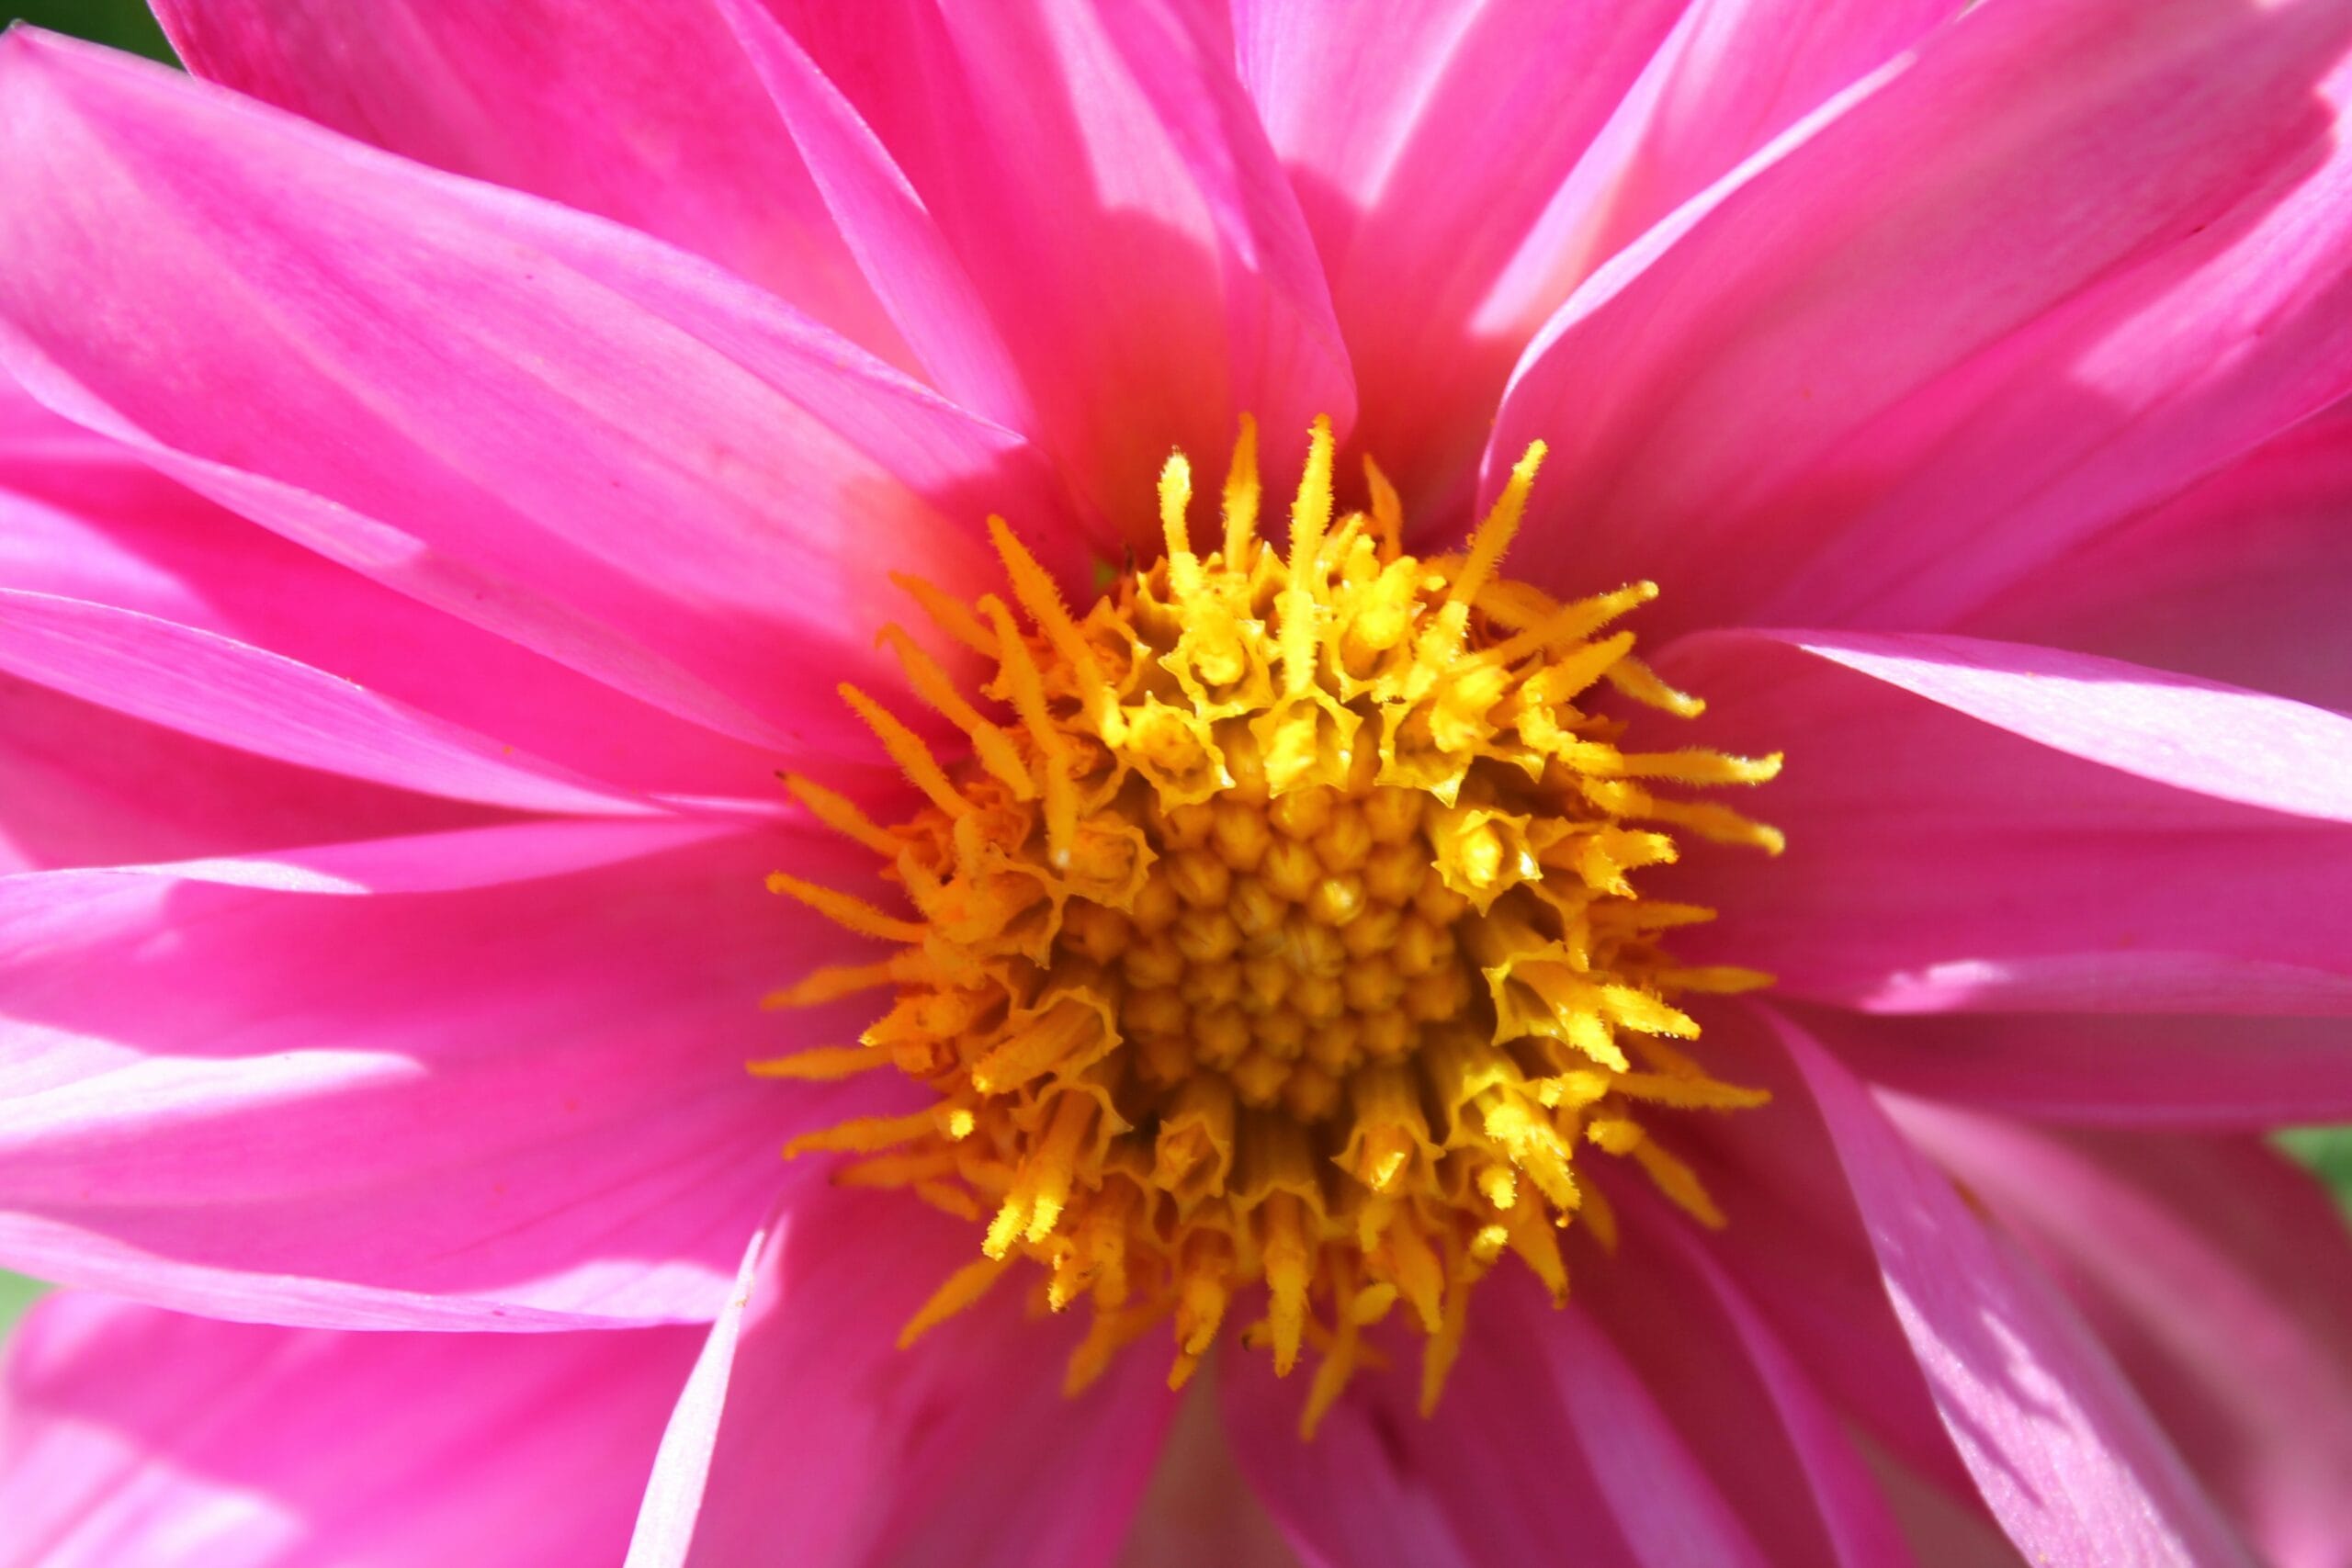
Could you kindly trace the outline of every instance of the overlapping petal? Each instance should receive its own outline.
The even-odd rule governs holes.
[[[2305,1122],[2352,1122],[2352,1024],[2340,1008],[2321,1016],[2252,1016],[2243,1013],[2100,1012],[1977,1012],[1898,1016],[1804,1009],[1806,1025],[1864,1078],[1914,1094],[2053,1122],[2166,1130],[2251,1131]],[[2215,976],[2222,986],[2243,990],[2247,976],[2238,965],[2224,965]],[[2303,987],[2326,978],[2303,975]]]
[[[2253,1558],[2084,1323],[2023,1257],[1984,1229],[1959,1196],[1832,1055],[1785,1022],[1781,1031],[1812,1092],[1849,1176],[1891,1299],[1954,1443],[2009,1538],[2028,1557],[2057,1562],[2129,1561],[2200,1568],[2252,1563]]]
[[[492,815],[483,808],[285,764],[167,728],[10,675],[0,675],[0,874],[225,854],[457,828]]]
[[[1954,8],[1949,0],[1791,5],[1785,0],[1640,0],[1621,4],[1467,0],[1387,8],[1368,27],[1362,7],[1316,1],[1238,0],[1231,17],[1239,67],[1314,230],[1363,400],[1358,435],[1402,487],[1415,517],[1451,519],[1464,501],[1496,400],[1521,350],[1575,284],[1640,231],[1846,85],[1884,62]]]
[[[2327,710],[2079,656],[1962,639],[1724,631],[1669,649],[1663,668],[1710,694],[1701,733],[1736,750],[1785,749],[1792,761],[1765,807],[1791,841],[1781,861],[1714,852],[1675,870],[1671,880],[1726,916],[1686,944],[1776,973],[1789,992],[1888,1010],[1939,1011],[1955,1008],[2291,1014],[2341,1011],[2352,966],[2352,934],[2332,893],[2352,871],[2346,795],[2352,722]]]
[[[797,1204],[775,1226],[756,1263],[741,1322],[721,1324],[715,1351],[731,1351],[729,1375],[706,1380],[724,1399],[684,1399],[664,1446],[708,1453],[707,1485],[695,1517],[671,1507],[657,1529],[640,1529],[632,1563],[728,1564],[760,1561],[788,1541],[794,1562],[821,1568],[955,1561],[989,1568],[1111,1563],[1124,1540],[1173,1406],[1147,1355],[1118,1358],[1102,1382],[1073,1401],[1060,1393],[1062,1367],[1081,1326],[1072,1317],[1040,1323],[1023,1311],[1015,1279],[901,1351],[895,1337],[937,1287],[978,1257],[972,1230],[888,1195],[840,1189]]]
[[[820,651],[830,671],[890,679],[869,632],[901,604],[887,572],[911,561],[956,588],[980,567],[980,515],[1001,506],[1050,541],[1060,513],[1028,447],[1014,434],[964,414],[755,288],[647,239],[523,197],[420,169],[171,73],[17,31],[0,49],[0,146],[12,167],[0,210],[0,353],[51,407],[121,438],[191,486],[348,566],[668,709],[781,753],[820,746],[854,729],[828,690],[782,677]]]
[[[37,409],[21,424],[0,430],[0,587],[90,602],[281,655],[403,705],[606,782],[632,788],[738,797],[771,795],[772,757],[648,705],[492,634],[387,589],[211,503],[139,462],[130,450]],[[143,696],[139,682],[102,688],[97,697],[136,710]],[[94,769],[105,766],[106,749],[87,748]]]
[[[1197,455],[1226,451],[1241,413],[1255,413],[1268,434],[1268,467],[1277,473],[1295,465],[1309,419],[1326,412],[1345,427],[1356,406],[1351,379],[1306,225],[1230,63],[1193,8],[1153,0],[1110,7],[1057,6],[1029,0],[998,6],[841,6],[774,0],[771,7],[886,149],[956,255],[1025,378],[1043,444],[1116,539],[1149,547],[1159,536],[1148,477],[1175,445]]]
[[[359,7],[321,0],[158,0],[155,10],[181,57],[196,73],[425,164],[509,186],[627,223],[728,265],[886,359],[913,365],[833,223],[784,125],[773,112],[718,8],[703,0],[665,5],[655,26],[640,12],[586,0],[537,0],[484,7],[457,0],[404,0]]]
[[[1310,1444],[1295,1436],[1302,1387],[1276,1381],[1261,1358],[1234,1358],[1227,1369],[1226,1417],[1243,1469],[1304,1558],[1317,1568],[1388,1568],[1546,1561],[1572,1550],[1578,1561],[1611,1568],[1697,1562],[1755,1566],[1777,1561],[1758,1542],[1618,1347],[1579,1306],[1555,1313],[1532,1279],[1512,1272],[1482,1288],[1475,1325],[1434,1416],[1425,1421],[1417,1411],[1418,1370],[1402,1341],[1396,1366],[1356,1378]]]
[[[2352,1467],[2352,1247],[2341,1217],[2315,1180],[2256,1140],[2046,1132],[1919,1104],[1898,1107],[1898,1122],[2019,1235],[2068,1291],[2199,1475],[2268,1562],[2285,1568],[2331,1568],[2352,1540],[2352,1501],[2340,1483]]]
[[[707,824],[574,820],[140,871],[43,873],[0,881],[8,932],[0,992],[8,1083],[0,1125],[0,1259],[23,1270],[224,1316],[328,1325],[545,1328],[707,1317],[718,1308],[742,1245],[785,1179],[778,1145],[863,1090],[780,1092],[750,1080],[743,1063],[821,1037],[835,1017],[762,1014],[760,997],[806,966],[851,951],[848,939],[760,887],[771,864],[825,865],[827,848],[786,835],[719,834]]]
[[[317,1568],[332,1562],[460,1562],[499,1568],[614,1561],[628,1535],[630,1508],[698,1336],[686,1327],[550,1337],[343,1333],[218,1322],[70,1292],[41,1303],[13,1337],[0,1401],[0,1558],[10,1568]]]
[[[2352,378],[2352,298],[2346,291],[2352,158],[2339,131],[2352,19],[2327,5],[2249,6],[2234,0],[2065,0],[2051,5],[1980,6],[1684,206],[1587,280],[1546,327],[1512,380],[1485,465],[1489,493],[1531,437],[1552,442],[1554,455],[1517,558],[1521,570],[1579,593],[1647,577],[1666,587],[1655,621],[1676,627],[1743,622],[1897,627],[1945,625],[2040,569],[2066,546],[2166,497],[2340,396]]]
[[[1985,605],[1965,626],[1978,635],[2070,648],[2280,694],[2342,712],[2352,708],[2352,402],[2340,403],[2283,434],[2174,501],[2113,527]]]

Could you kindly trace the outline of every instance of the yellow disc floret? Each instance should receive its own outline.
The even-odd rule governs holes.
[[[950,761],[860,691],[842,691],[926,800],[910,820],[886,828],[805,779],[789,784],[814,815],[883,856],[913,911],[901,915],[779,873],[770,885],[898,952],[870,965],[819,971],[779,998],[789,1006],[885,988],[896,998],[860,1042],[754,1064],[755,1072],[806,1080],[892,1065],[936,1091],[926,1110],[830,1127],[793,1146],[853,1154],[839,1180],[909,1190],[976,1223],[978,1250],[907,1326],[908,1338],[973,1302],[1016,1258],[1038,1263],[1049,1305],[1090,1304],[1093,1325],[1069,1371],[1075,1388],[1153,1323],[1170,1322],[1181,1384],[1238,1308],[1284,1373],[1308,1347],[1320,1356],[1303,1421],[1308,1432],[1368,1351],[1362,1330],[1396,1312],[1425,1337],[1423,1401],[1433,1404],[1464,1329],[1470,1287],[1508,1251],[1566,1298],[1559,1232],[1581,1215],[1605,1243],[1614,1224],[1578,1159],[1624,1157],[1699,1221],[1722,1222],[1696,1175],[1649,1134],[1645,1107],[1736,1110],[1766,1097],[1713,1078],[1675,1043],[1700,1032],[1675,998],[1765,984],[1754,971],[1677,966],[1661,939],[1712,911],[1641,897],[1632,875],[1678,856],[1675,832],[1778,852],[1779,835],[1724,807],[1657,791],[1769,780],[1780,760],[1621,748],[1624,722],[1587,705],[1597,688],[1686,716],[1699,709],[1632,657],[1633,634],[1607,628],[1656,593],[1647,582],[1568,604],[1497,575],[1544,453],[1532,447],[1463,555],[1406,555],[1397,496],[1367,463],[1368,508],[1335,519],[1331,432],[1317,423],[1283,552],[1260,540],[1254,435],[1246,422],[1225,490],[1220,547],[1194,552],[1188,463],[1172,456],[1159,479],[1165,558],[1123,578],[1081,617],[1001,520],[990,523],[1010,588],[967,607],[915,581],[906,584],[938,628],[995,666],[974,700],[909,636],[886,628],[915,693],[970,742]]]

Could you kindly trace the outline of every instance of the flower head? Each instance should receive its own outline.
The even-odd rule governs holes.
[[[1383,16],[1314,3],[903,5],[686,0],[667,7],[164,0],[191,80],[19,30],[0,53],[0,1262],[75,1284],[16,1347],[0,1425],[0,1511],[25,1562],[1077,1562],[1238,1555],[1210,1521],[1243,1506],[1311,1562],[1933,1562],[2005,1540],[2039,1562],[2335,1562],[2351,1535],[2352,1249],[2323,1201],[2250,1136],[2281,1122],[2349,1116],[2351,662],[2335,657],[2346,571],[2352,14],[2324,0],[2011,0],[1840,7],[1428,0]],[[1170,1426],[1215,1482],[1155,1469]]]

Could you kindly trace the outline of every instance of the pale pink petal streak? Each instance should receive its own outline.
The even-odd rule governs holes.
[[[1824,1049],[1784,1021],[1780,1029],[1831,1133],[1894,1304],[1951,1435],[1996,1517],[2027,1559],[2062,1562],[2124,1562],[2211,1568],[2253,1561],[2089,1329],[2032,1264],[1981,1224],[1949,1181],[1913,1146],[1860,1085]]]
[[[616,1561],[670,1400],[693,1359],[696,1333],[684,1327],[547,1336],[340,1333],[212,1321],[68,1292],[40,1303],[13,1337],[0,1398],[0,1565],[27,1568],[325,1568],[329,1563],[453,1563],[509,1568]]]
[[[1896,1105],[1897,1120],[2018,1234],[2071,1294],[2188,1460],[2267,1561],[2282,1568],[2335,1568],[2352,1537],[2352,1497],[2342,1483],[2352,1471],[2352,1240],[2328,1194],[2312,1177],[2256,1138],[2178,1138],[2109,1133],[2055,1133],[1906,1100]]]
[[[842,232],[932,383],[965,407],[1016,429],[1034,430],[1037,422],[1019,370],[956,252],[877,137],[759,0],[716,0],[808,164],[808,171]]]
[[[485,808],[280,763],[130,716],[11,675],[0,674],[0,874],[251,852],[453,828],[496,814]]]
[[[1686,6],[1536,232],[1522,264],[1544,257],[1566,238],[1589,270],[1785,130],[1902,54],[1965,8],[1962,0],[1695,0]]]
[[[653,14],[594,0],[504,0],[490,6],[456,0],[400,0],[353,6],[332,0],[157,0],[157,16],[192,72],[407,157],[552,198],[627,223],[728,265],[886,359],[913,367],[733,38],[711,0],[674,0]]]

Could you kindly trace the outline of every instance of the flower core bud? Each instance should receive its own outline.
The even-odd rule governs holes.
[[[1693,1172],[1649,1134],[1645,1108],[1738,1110],[1767,1097],[1715,1079],[1674,1043],[1700,1032],[1675,998],[1765,985],[1754,971],[1676,965],[1663,937],[1713,911],[1641,897],[1632,874],[1678,857],[1676,833],[1779,852],[1780,835],[1723,807],[1659,794],[1654,785],[1747,785],[1774,776],[1780,759],[1621,749],[1626,721],[1581,706],[1597,687],[1685,717],[1700,708],[1631,657],[1632,634],[1605,629],[1657,592],[1647,582],[1566,604],[1497,574],[1544,454],[1532,446],[1463,555],[1408,556],[1396,494],[1367,463],[1368,509],[1335,519],[1331,430],[1317,421],[1282,552],[1259,538],[1254,430],[1245,422],[1224,492],[1221,547],[1194,552],[1188,462],[1171,456],[1159,483],[1166,552],[1077,617],[1004,524],[990,523],[1011,590],[968,608],[919,581],[908,586],[940,629],[996,666],[976,705],[911,638],[886,628],[918,695],[970,739],[968,755],[944,762],[896,717],[853,687],[842,691],[927,801],[910,820],[886,828],[806,779],[788,782],[812,813],[881,855],[915,911],[910,919],[779,873],[771,886],[900,951],[877,964],[819,971],[779,998],[789,1006],[888,987],[896,998],[860,1043],[753,1064],[765,1076],[811,1079],[892,1065],[936,1091],[929,1110],[834,1125],[792,1146],[853,1154],[839,1180],[908,1189],[980,1226],[978,1253],[907,1325],[907,1340],[971,1303],[1016,1258],[1041,1264],[1046,1304],[1089,1303],[1093,1322],[1069,1371],[1075,1390],[1147,1327],[1172,1324],[1175,1384],[1189,1377],[1240,1302],[1283,1373],[1309,1348],[1319,1357],[1302,1422],[1308,1433],[1370,1350],[1363,1331],[1395,1313],[1423,1337],[1423,1407],[1432,1406],[1464,1336],[1472,1285],[1509,1252],[1566,1299],[1559,1233],[1579,1217],[1607,1244],[1614,1220],[1577,1161],[1623,1157],[1702,1223],[1723,1222]]]

